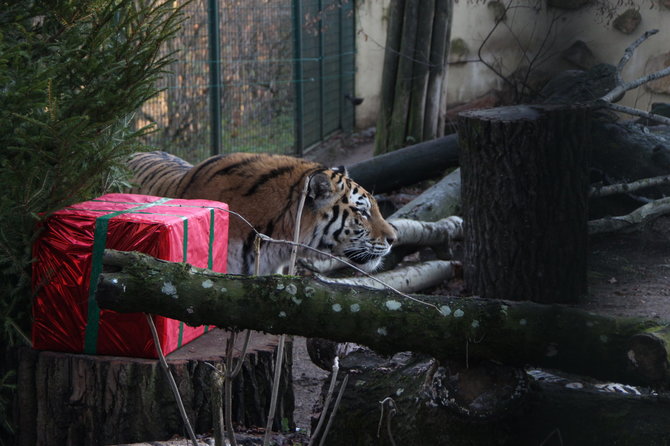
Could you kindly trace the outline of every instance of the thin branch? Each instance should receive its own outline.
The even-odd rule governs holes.
[[[260,233],[258,235],[265,241],[272,243],[279,243],[292,245],[296,245],[305,249],[313,251],[336,261],[341,262],[360,273],[373,280],[384,285],[384,287],[400,296],[426,306],[432,307],[437,311],[441,313],[441,309],[434,304],[419,299],[408,294],[404,293],[397,289],[384,283],[384,282],[353,264],[337,256],[324,252],[305,244],[292,242],[284,240],[278,240]]]
[[[241,352],[240,358],[233,371],[227,376],[230,378],[235,378],[240,372],[243,365],[251,335],[251,330],[246,330],[243,345]]]
[[[271,400],[263,443],[264,446],[269,445],[270,435],[276,409],[284,352],[286,340],[286,335],[282,334],[279,339],[271,396]],[[297,250],[300,238],[301,216],[305,201],[307,196],[309,184],[312,177],[308,175],[305,179],[303,188],[297,208],[294,226],[294,243],[292,247],[289,266],[289,275],[294,275]]]
[[[332,368],[331,380],[329,386],[327,393],[319,419],[317,425],[314,430],[311,434],[310,439],[308,446],[313,446],[316,439],[320,431],[326,416],[334,390],[339,370],[339,358],[335,356]]]
[[[621,84],[616,87],[600,99],[604,101],[610,102],[622,94],[639,86],[644,84],[666,76],[670,75],[670,67],[666,67],[665,69],[649,74],[632,81]]]
[[[377,433],[377,438],[381,438],[381,428],[384,418],[384,413],[386,405],[390,406],[389,407],[389,411],[387,417],[387,432],[392,446],[397,446],[391,432],[391,419],[397,411],[397,407],[394,400],[388,397],[381,401],[380,400],[381,410],[380,418]]]
[[[626,92],[648,82],[664,77],[670,74],[670,66],[664,69],[647,75],[630,82],[624,82],[622,76],[622,70],[632,56],[635,50],[645,41],[650,37],[658,32],[658,30],[649,30],[627,47],[616,69],[616,86],[599,100],[606,102],[611,102],[620,97]]]
[[[589,197],[591,198],[596,198],[615,194],[632,192],[641,189],[654,186],[670,184],[670,175],[664,175],[655,177],[637,180],[629,183],[623,183],[590,188]]]
[[[503,22],[504,16],[497,18],[494,25],[489,32],[482,42],[478,50],[477,54],[479,62],[483,63],[489,69],[511,87],[515,89],[515,84],[500,72],[492,65],[485,61],[482,55],[482,51],[484,47],[492,36],[499,25]],[[504,11],[508,11],[511,6],[512,0],[510,0]]]
[[[225,411],[224,424],[227,438],[231,446],[237,446],[237,443],[232,422],[232,377],[228,376],[227,372],[233,368],[233,348],[236,341],[236,331],[231,329],[226,344],[226,378],[224,383]],[[238,362],[238,364],[243,362],[243,356]]]
[[[670,125],[670,118],[660,115],[621,105],[606,102],[602,104],[611,110],[645,118],[666,125]]]
[[[157,330],[152,317],[150,314],[145,314],[152,334],[156,350],[159,358],[159,362],[166,375],[170,387],[176,400],[179,410],[181,416],[193,446],[198,446],[197,440],[194,432],[189,420],[179,392],[178,388],[170,370],[162,350],[157,332]]]
[[[340,405],[341,399],[348,383],[349,376],[350,375],[346,374],[340,387],[337,397],[330,415],[329,420],[325,428],[324,432],[320,441],[319,446],[323,446],[325,440],[335,417],[336,412]]]
[[[590,221],[588,223],[589,235],[609,232],[613,232],[629,228],[636,225],[646,223],[662,215],[670,214],[670,197],[655,200],[640,207],[628,214],[622,216],[608,217]]]
[[[647,31],[630,45],[626,49],[624,53],[617,66],[616,72],[617,80],[617,84],[623,84],[623,82],[621,74],[625,66],[632,56],[636,48],[653,35],[655,35],[660,30],[656,29],[652,29]]]

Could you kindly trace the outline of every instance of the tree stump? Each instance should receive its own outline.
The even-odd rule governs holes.
[[[543,303],[575,303],[586,291],[588,167],[587,143],[591,126],[590,113],[587,107],[542,105],[538,106],[516,106],[466,112],[459,115],[459,130],[461,151],[462,193],[465,226],[464,231],[464,277],[471,291],[484,297],[517,300],[530,300]]]
[[[93,445],[165,440],[176,434],[186,434],[175,400],[164,373],[157,360],[123,357],[99,356],[21,349],[18,353],[18,395],[17,410],[19,431],[17,445]],[[214,424],[212,413],[218,407],[214,398],[220,394],[221,387],[215,370],[206,363],[218,366],[224,363],[225,341],[227,333],[221,330],[214,330],[169,355],[167,360],[178,387],[190,421],[196,433],[210,433]],[[276,336],[265,335],[254,332],[242,370],[233,383],[233,406],[232,417],[236,424],[247,426],[264,426],[269,404],[277,340]],[[293,400],[290,356],[284,367],[274,428],[278,430],[287,422],[292,425]],[[242,343],[242,336],[238,336],[238,344]],[[240,344],[234,349],[239,352]]]

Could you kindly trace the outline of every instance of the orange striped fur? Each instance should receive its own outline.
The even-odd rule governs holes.
[[[216,200],[227,203],[230,209],[244,217],[256,230],[275,239],[293,240],[293,231],[298,205],[306,178],[310,178],[307,196],[301,219],[300,242],[331,254],[344,257],[366,270],[373,270],[379,266],[382,256],[389,252],[391,244],[396,238],[395,230],[381,216],[375,198],[338,169],[328,169],[320,164],[289,156],[264,154],[236,153],[214,156],[194,166],[175,156],[162,152],[135,153],[129,162],[129,166],[135,173],[133,192],[167,197]],[[254,249],[255,231],[239,218],[230,215],[228,273],[252,274],[255,256]],[[290,245],[264,243],[261,252],[261,274],[279,273],[289,260]],[[314,257],[311,251],[301,250],[300,256]]]

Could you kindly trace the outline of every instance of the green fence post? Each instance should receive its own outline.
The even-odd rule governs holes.
[[[209,55],[210,93],[210,120],[211,132],[210,136],[211,154],[214,155],[221,153],[222,139],[221,97],[220,37],[219,28],[219,7],[218,0],[208,0],[208,33]]]
[[[304,147],[303,135],[304,129],[304,113],[303,104],[304,100],[303,77],[302,48],[302,13],[301,0],[293,0],[293,26],[294,48],[294,85],[295,103],[294,107],[295,115],[295,137],[296,155],[302,156]]]
[[[325,99],[324,64],[324,56],[325,52],[324,47],[324,31],[325,27],[323,25],[325,18],[325,13],[323,10],[323,5],[322,0],[318,0],[318,11],[322,19],[318,21],[318,34],[319,52],[318,56],[319,64],[319,82],[320,108],[319,131],[320,140],[323,140],[325,136],[324,128],[325,124]]]

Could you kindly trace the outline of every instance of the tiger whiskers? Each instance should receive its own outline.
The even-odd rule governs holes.
[[[303,243],[296,241],[292,241],[277,239],[271,237],[258,231],[247,219],[237,212],[230,210],[225,210],[230,214],[238,218],[254,232],[257,238],[269,243],[288,245],[295,248],[302,248],[329,258],[351,268],[366,277],[380,284],[397,295],[423,305],[432,307],[441,314],[441,309],[436,305],[422,300],[405,293],[391,286],[350,262],[340,257],[318,249]],[[301,201],[304,203],[304,199]]]
[[[306,249],[318,253],[338,262],[340,262],[378,283],[384,286],[384,287],[402,297],[423,305],[431,307],[442,314],[442,310],[436,305],[422,300],[405,293],[393,287],[353,264],[337,256],[317,249],[305,244],[301,243],[284,240],[278,240],[261,233],[257,231],[257,236],[270,243],[282,243]]]

